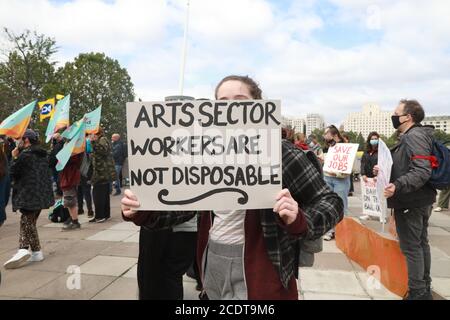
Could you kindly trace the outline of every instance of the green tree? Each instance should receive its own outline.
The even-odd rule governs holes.
[[[318,142],[321,146],[323,150],[326,146],[327,148],[325,141],[323,137],[325,132],[325,129],[315,129],[312,131],[312,135],[314,135],[318,138],[317,139]]]
[[[345,131],[347,132],[343,132],[342,134],[346,134],[349,138],[349,143],[357,143],[358,133],[357,133],[353,131]]]
[[[349,141],[347,142],[351,143],[355,143],[359,144],[358,150],[361,151],[365,150],[365,140],[361,133],[359,133],[352,131],[345,131],[347,132],[343,132],[340,134],[347,136]]]
[[[380,137],[385,143],[388,146],[386,147],[392,148],[398,141],[398,134],[399,133],[395,132],[389,137],[385,137],[387,136],[381,135]]]
[[[359,144],[358,150],[360,151],[364,151],[365,149],[365,140],[361,133],[360,132],[357,136],[355,143]]]
[[[129,75],[126,69],[121,67],[118,61],[110,58],[101,53],[84,53],[78,55],[73,62],[68,62],[58,70],[57,77],[60,91],[64,92],[64,94],[71,94],[71,123],[81,118],[84,113],[91,111],[102,104],[102,111],[101,124],[108,135],[116,132],[122,135],[126,134],[126,111],[125,107],[127,102],[134,101],[134,89]]]
[[[57,50],[55,39],[27,30],[20,34],[16,34],[4,27],[4,33],[10,45],[10,49],[3,52],[5,59],[0,64],[0,120],[2,120],[21,107],[30,102],[36,99],[42,100],[47,97],[55,94],[54,90],[55,86],[55,62],[51,58]],[[35,111],[30,125],[42,132],[45,125],[44,123],[38,123],[38,113]]]
[[[448,134],[441,130],[435,130],[434,133],[434,138],[438,141],[439,141],[443,143],[450,142],[450,134]]]

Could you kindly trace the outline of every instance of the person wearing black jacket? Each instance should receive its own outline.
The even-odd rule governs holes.
[[[121,194],[122,178],[122,171],[123,165],[127,156],[127,152],[126,147],[119,134],[112,134],[112,150],[115,167],[116,175],[115,187],[116,193],[115,191],[114,196]]]
[[[37,135],[33,130],[27,129],[20,144],[12,152],[12,164],[10,170],[13,188],[12,203],[13,211],[19,210],[21,213],[20,225],[19,248],[18,252],[9,260],[3,265],[7,269],[19,268],[29,259],[33,262],[43,261],[44,257],[41,248],[36,223],[42,209],[46,209],[54,204],[52,188],[51,172],[49,167],[47,151],[42,148],[39,144]]]
[[[425,127],[420,124],[425,116],[422,106],[416,100],[401,100],[392,117],[393,126],[402,134],[399,142],[391,150],[393,162],[391,174],[390,183],[385,189],[384,194],[387,199],[388,207],[393,209],[398,237],[401,249],[406,258],[408,273],[408,294],[404,299],[411,300],[432,300],[430,271],[431,267],[431,255],[428,240],[428,222],[432,209],[432,205],[436,199],[436,190],[428,184],[432,172],[431,161],[422,157],[429,157],[432,151],[433,127]]]
[[[366,150],[363,155],[361,161],[361,175],[363,180],[367,182],[367,178],[375,178],[373,171],[374,167],[378,164],[378,144],[380,136],[377,132],[371,132],[368,136],[366,144]]]
[[[53,136],[51,149],[49,155],[49,165],[51,169],[53,180],[55,184],[55,192],[56,196],[61,197],[62,197],[63,193],[60,187],[60,183],[59,174],[57,170],[56,171],[56,166],[58,162],[56,155],[63,149],[64,145],[64,140],[59,133],[55,133]]]
[[[377,165],[378,161],[378,150],[379,134],[376,132],[371,132],[368,136],[366,144],[366,150],[363,155],[361,161],[361,170],[360,170],[363,181],[366,182],[370,178],[374,178],[373,168]],[[370,219],[370,215],[364,215],[359,218],[365,220]]]
[[[12,161],[12,154],[11,156],[12,151],[16,148],[16,144],[13,138],[9,137],[8,136],[5,142],[5,145],[7,145],[7,155],[8,163],[11,163]]]

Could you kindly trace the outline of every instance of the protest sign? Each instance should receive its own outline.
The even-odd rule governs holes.
[[[382,217],[382,221],[386,221],[385,217],[387,210],[387,204],[386,200],[383,195],[384,195],[384,188],[389,184],[391,173],[392,166],[393,162],[391,152],[387,146],[382,139],[379,139],[378,150],[378,163],[377,163],[379,170],[377,176],[377,189],[379,198],[381,202],[383,216]]]
[[[127,130],[129,169],[131,190],[136,194],[141,204],[141,210],[227,210],[272,208],[275,202],[275,196],[282,188],[281,161],[280,101],[265,100],[243,101],[182,101],[160,102],[137,102],[127,103]]]
[[[375,180],[371,178],[368,178],[367,181],[361,180],[361,190],[363,210],[363,214],[378,217],[380,218],[382,215],[382,207],[380,199],[378,195],[377,186]]]
[[[338,173],[351,174],[357,151],[358,151],[359,144],[343,143],[338,143],[334,146],[329,148],[325,158],[325,163],[323,169],[325,172],[334,173]]]
[[[379,170],[377,176],[377,184],[383,189],[388,185],[390,180],[391,170],[393,162],[391,152],[387,146],[382,139],[379,139],[378,150],[378,166]]]

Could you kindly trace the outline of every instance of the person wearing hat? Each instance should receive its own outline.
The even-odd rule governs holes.
[[[27,261],[36,262],[44,259],[40,244],[36,223],[42,209],[47,209],[54,204],[51,171],[49,167],[47,152],[40,146],[37,133],[30,129],[27,129],[19,144],[12,152],[12,162],[10,170],[13,191],[12,198],[12,206],[15,213],[18,209],[21,213],[19,243],[19,251],[3,265],[7,269],[19,268],[24,265]]]

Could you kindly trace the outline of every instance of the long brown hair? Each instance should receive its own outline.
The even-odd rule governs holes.
[[[344,142],[344,139],[341,134],[339,130],[336,126],[332,125],[331,125],[326,128],[328,131],[329,129],[330,134],[334,136],[338,136],[339,142]]]
[[[215,97],[217,100],[217,96],[218,90],[223,83],[229,81],[239,81],[245,84],[248,88],[251,95],[253,99],[262,99],[262,91],[259,86],[258,83],[248,76],[231,75],[222,79],[218,84],[215,89]]]
[[[370,143],[370,141],[375,135],[379,140],[380,136],[377,132],[373,131],[374,132],[369,133],[366,143],[366,150],[369,152],[373,151],[373,147]]]

